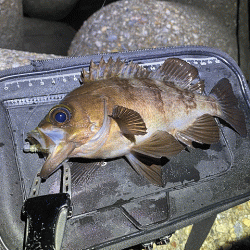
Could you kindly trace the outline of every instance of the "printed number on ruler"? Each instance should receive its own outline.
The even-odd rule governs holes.
[[[24,87],[28,86],[29,87],[44,86],[48,83],[55,85],[57,81],[61,81],[65,83],[70,80],[77,81],[79,80],[80,73],[81,72],[77,73],[66,74],[62,76],[56,77],[47,77],[33,78],[16,81],[9,81],[4,83],[4,90],[6,91],[11,89],[12,90],[19,89],[20,87]]]

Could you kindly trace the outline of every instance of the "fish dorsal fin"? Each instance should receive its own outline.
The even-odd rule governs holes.
[[[200,94],[203,94],[204,92],[205,87],[204,80],[202,80],[193,85],[189,85],[189,88],[187,88],[191,91],[196,92]]]
[[[162,156],[169,157],[174,156],[186,148],[180,143],[170,134],[164,131],[158,131],[141,143],[137,144],[132,147],[131,151],[150,156],[150,157],[159,158],[164,157]]]
[[[139,113],[131,109],[126,108],[121,106],[115,106],[113,110],[112,115],[110,115],[117,123],[123,135],[133,142],[135,142],[135,135],[144,135],[148,132],[146,132],[147,129],[145,124],[142,118]]]
[[[92,60],[90,64],[89,72],[83,69],[81,73],[80,81],[81,83],[98,80],[104,79],[117,78],[143,78],[147,77],[150,73],[150,71],[139,65],[132,62],[132,61],[128,64],[127,64],[119,58],[116,61],[112,59],[112,57],[109,58],[108,62],[104,62],[103,56],[100,61],[99,65],[95,64]]]
[[[212,116],[208,114],[204,114],[196,119],[186,130],[181,131],[177,131],[176,134],[177,139],[183,143],[192,147],[192,142],[194,141],[198,143],[205,144],[210,144],[218,142],[220,137],[219,134],[219,130],[218,125]]]
[[[191,83],[198,75],[198,71],[196,68],[185,61],[181,59],[177,58],[168,58],[155,72],[151,72],[149,76],[151,78],[164,81],[167,82],[172,82],[176,85],[184,89],[189,88],[189,87]]]
[[[161,165],[157,165],[153,164],[149,166],[139,160],[136,156],[131,153],[127,155],[126,156],[126,157],[136,172],[147,179],[148,180],[153,184],[156,185],[163,187],[164,185],[162,179],[162,169]]]

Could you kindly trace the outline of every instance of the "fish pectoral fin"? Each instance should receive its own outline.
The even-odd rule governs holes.
[[[176,85],[184,89],[189,87],[189,86],[194,79],[198,76],[198,71],[195,67],[183,60],[178,58],[168,58],[159,68],[159,69],[149,75],[149,77],[153,79],[162,80],[168,82],[172,82]]]
[[[147,129],[145,124],[142,118],[139,113],[133,110],[120,106],[115,106],[113,110],[112,115],[110,115],[117,123],[123,135],[133,142],[135,142],[135,135],[144,135],[148,132],[146,132]]]
[[[153,164],[149,166],[143,163],[136,157],[131,153],[127,155],[126,156],[126,157],[132,166],[135,171],[140,175],[144,177],[152,183],[152,184],[157,185],[163,187],[164,185],[162,179],[162,167],[159,165],[157,165]]]
[[[142,143],[134,145],[131,150],[132,152],[136,152],[142,154],[147,155],[151,157],[157,158],[166,157],[170,157],[175,155],[185,149],[185,147],[179,142],[170,134],[164,131],[157,131],[151,136],[147,139],[142,142]]]
[[[43,179],[47,179],[58,167],[64,160],[68,158],[71,153],[75,148],[75,144],[73,143],[68,143],[64,142],[66,143],[61,143],[57,146],[55,148],[51,154],[50,153],[44,164],[42,168],[40,173],[40,177]]]
[[[220,137],[219,134],[219,130],[218,125],[212,116],[208,114],[204,114],[196,119],[191,126],[189,126],[186,130],[178,131],[177,131],[175,135],[178,140],[187,145],[192,147],[192,142],[194,141],[198,143],[205,144],[210,144],[218,142]]]
[[[89,180],[91,176],[98,168],[102,166],[104,162],[102,161],[98,162],[92,161],[90,162],[73,162],[73,164],[71,166],[71,177],[72,185],[77,186],[81,185],[81,184],[85,183]]]

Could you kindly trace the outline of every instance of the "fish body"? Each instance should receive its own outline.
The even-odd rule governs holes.
[[[93,159],[106,159],[125,156],[136,171],[155,184],[162,185],[161,174],[161,166],[154,164],[153,160],[176,155],[194,142],[209,144],[219,142],[219,129],[214,117],[218,117],[224,120],[242,136],[246,136],[246,129],[244,115],[237,107],[237,100],[233,93],[231,85],[227,79],[221,79],[208,96],[204,95],[204,81],[193,84],[198,75],[197,69],[181,59],[170,58],[155,72],[150,72],[136,64],[125,65],[121,60],[114,61],[110,59],[107,63],[102,59],[98,65],[91,63],[89,74],[84,70],[81,77],[82,85],[71,92],[57,105],[51,109],[35,130],[28,133],[28,139],[36,144],[41,150],[48,152],[48,157],[41,171],[41,178],[47,178],[66,159],[72,157],[81,157]],[[147,164],[141,161],[139,155],[151,158],[153,163]]]
[[[84,141],[81,141],[82,145],[79,149],[74,151],[75,156],[93,158],[112,158],[125,155],[136,144],[140,144],[158,130],[167,132],[174,136],[178,130],[184,130],[198,117],[206,113],[213,115],[220,113],[219,106],[212,98],[193,93],[189,91],[183,91],[173,86],[162,86],[162,90],[159,86],[160,82],[156,80],[146,79],[114,79],[110,80],[103,80],[101,89],[98,81],[89,83],[88,86],[84,85],[75,90],[60,103],[66,106],[72,106],[76,107],[79,104],[84,107],[84,113],[88,113],[89,124],[95,124],[98,130],[100,130],[104,119],[104,106],[106,105],[108,115],[112,115],[113,108],[117,106],[126,108],[135,111],[139,113],[147,128],[145,135],[135,135],[135,143],[122,134],[119,126],[115,119],[109,118],[109,132],[103,146],[96,151],[93,150],[87,153],[88,149],[85,145]],[[90,86],[91,92],[87,91]],[[89,96],[95,97],[92,100]],[[92,106],[94,102],[97,106]],[[83,110],[80,106],[78,110]],[[93,102],[89,102],[90,98]],[[94,132],[90,137],[94,136]]]

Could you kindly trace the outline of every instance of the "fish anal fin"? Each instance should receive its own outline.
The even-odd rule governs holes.
[[[132,166],[135,171],[140,175],[144,177],[153,184],[159,186],[163,187],[164,185],[163,181],[162,180],[162,167],[159,165],[157,165],[153,164],[149,166],[143,163],[135,156],[131,153],[127,155],[126,156],[126,157]]]
[[[131,109],[126,108],[121,106],[115,106],[113,110],[112,115],[110,115],[117,123],[123,135],[129,139],[133,142],[135,141],[134,135],[144,135],[148,132],[146,132],[147,129],[145,124],[142,118],[139,113]]]
[[[212,116],[208,114],[204,114],[196,119],[186,130],[178,131],[177,131],[175,135],[178,140],[185,144],[189,146],[192,146],[192,141],[202,144],[210,144],[218,142],[220,137],[218,125]]]
[[[147,155],[151,157],[157,158],[166,157],[170,157],[175,155],[182,151],[185,147],[179,142],[170,134],[164,131],[158,131],[154,133],[154,134],[144,141],[142,143],[134,145],[131,150],[132,152],[136,152],[142,154]]]
[[[162,80],[166,82],[172,82],[176,85],[184,89],[189,87],[189,86],[194,79],[198,77],[198,71],[195,67],[183,60],[178,58],[168,58],[159,68],[159,69],[154,72],[153,72],[148,76],[151,78],[159,80]]]

